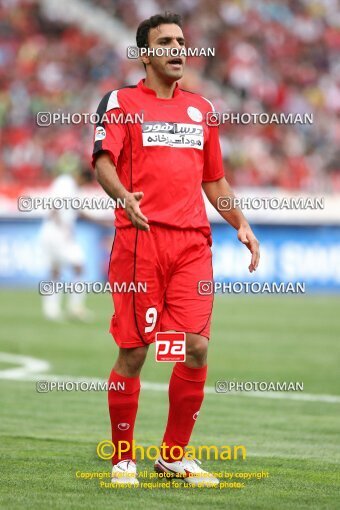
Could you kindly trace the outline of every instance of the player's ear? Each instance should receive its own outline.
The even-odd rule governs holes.
[[[150,63],[150,59],[149,56],[145,55],[144,55],[140,57],[140,61],[144,64],[142,65],[148,65]]]

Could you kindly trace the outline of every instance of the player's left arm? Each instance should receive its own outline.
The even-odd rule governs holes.
[[[208,136],[204,146],[204,163],[202,185],[204,191],[208,199],[215,208],[224,219],[237,230],[238,239],[248,248],[251,253],[251,262],[249,266],[249,271],[252,272],[256,270],[258,266],[260,257],[259,243],[242,212],[238,207],[234,207],[234,194],[225,178],[224,173],[222,157],[219,139],[219,131],[217,126],[209,126]],[[218,197],[228,200],[230,204],[230,210],[219,210],[218,201]]]
[[[235,196],[225,177],[223,177],[215,181],[202,182],[203,189],[209,201],[224,219],[237,230],[238,239],[248,248],[252,255],[249,267],[249,271],[252,272],[256,270],[258,266],[260,257],[259,243],[254,234],[250,226],[242,212],[238,207],[234,207],[233,203]],[[230,205],[230,210],[220,210],[218,206],[218,200],[220,196],[227,200]]]

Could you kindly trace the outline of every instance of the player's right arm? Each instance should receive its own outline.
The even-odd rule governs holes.
[[[109,153],[104,150],[97,155],[95,165],[95,175],[98,182],[109,196],[115,200],[120,199],[125,201],[125,212],[133,225],[140,230],[149,231],[148,219],[142,214],[140,207],[140,203],[144,195],[144,192],[128,192],[121,182],[118,176],[115,165],[113,163]]]
[[[125,212],[133,225],[139,229],[149,231],[148,219],[142,213],[140,207],[140,203],[143,197],[143,192],[128,192],[120,180],[116,169],[121,152],[124,150],[124,145],[127,135],[126,127],[124,123],[118,121],[120,113],[124,113],[119,102],[119,90],[114,90],[107,93],[102,99],[97,110],[97,114],[100,119],[95,129],[92,163],[97,180],[109,196],[115,200],[120,199],[125,201]]]

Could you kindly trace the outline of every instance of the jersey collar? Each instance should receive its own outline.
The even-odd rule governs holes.
[[[162,98],[158,98],[157,97],[155,91],[145,86],[144,82],[146,81],[143,79],[142,79],[138,82],[137,86],[141,91],[145,93],[153,96],[160,100],[170,100],[174,98],[180,94],[180,92],[181,92],[177,82],[176,83],[173,95],[173,97],[168,99]]]

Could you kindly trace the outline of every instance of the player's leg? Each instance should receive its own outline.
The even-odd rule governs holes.
[[[167,445],[168,449],[164,459],[168,461],[178,460],[179,451],[178,446],[184,450],[189,443],[192,432],[202,404],[204,396],[204,388],[207,372],[207,361],[208,339],[200,335],[188,333],[186,335],[186,363],[179,362],[175,364],[171,377],[169,385],[169,411],[167,425],[163,439],[163,443]],[[169,454],[172,448],[174,455]]]
[[[112,460],[113,465],[112,474],[112,481],[121,484],[137,484],[135,459],[132,453],[131,447],[133,439],[135,422],[138,408],[138,404],[140,389],[140,380],[139,375],[145,360],[149,346],[147,346],[132,348],[120,348],[118,357],[109,377],[109,383],[108,400],[112,437],[112,441],[116,449],[115,454]],[[123,453],[119,453],[119,444],[121,444]]]
[[[175,363],[169,386],[169,410],[168,421],[163,441],[169,447],[179,446],[183,449],[188,443],[203,400],[203,390],[207,372],[207,355],[213,299],[211,294],[203,295],[198,292],[198,281],[203,280],[213,280],[212,270],[211,251],[208,239],[199,232],[191,231],[187,232],[174,232],[174,241],[179,251],[171,280],[167,288],[165,306],[162,322],[162,329],[181,331],[186,332],[186,361]],[[174,456],[168,455],[165,460],[174,460],[178,452]]]
[[[219,480],[200,467],[200,462],[195,459],[188,459],[181,456],[188,444],[204,398],[204,389],[207,373],[207,361],[208,339],[200,335],[188,333],[186,337],[186,363],[175,363],[169,385],[169,410],[167,423],[162,444],[167,446],[164,454],[155,462],[155,471],[170,473],[183,479],[190,484],[209,487],[218,485]]]
[[[113,290],[114,314],[111,321],[110,331],[119,347],[119,354],[110,376],[110,388],[108,398],[112,432],[112,440],[116,448],[116,453],[112,460],[113,466],[112,481],[125,484],[129,482],[134,484],[138,483],[136,479],[136,468],[131,447],[140,391],[140,383],[139,374],[147,354],[149,344],[153,342],[155,333],[159,328],[164,296],[163,285],[159,277],[162,273],[154,256],[156,240],[153,233],[140,232],[133,228],[117,230],[110,261],[109,280]],[[135,292],[121,291],[125,283],[128,287],[132,283],[146,283],[146,292]],[[118,455],[117,445],[121,441],[126,441],[124,454]],[[119,480],[119,475],[124,477]],[[128,479],[129,474],[133,477]]]
[[[162,330],[186,331],[186,361],[175,363],[169,385],[169,408],[168,419],[162,443],[167,447],[162,457],[157,460],[155,466],[156,470],[176,473],[190,483],[202,483],[209,486],[218,484],[218,480],[201,469],[195,460],[177,459],[188,444],[204,398],[204,389],[207,373],[207,355],[210,332],[210,324],[213,300],[213,295],[201,295],[198,291],[198,281],[203,280],[212,280],[211,252],[208,240],[198,232],[183,232],[177,244],[182,246],[182,251],[178,258],[176,267],[166,293],[166,303],[162,323]]]
[[[125,377],[133,378],[134,377],[138,377],[145,361],[149,346],[142,346],[144,347],[128,348],[120,348],[116,362],[113,368],[116,372]]]

